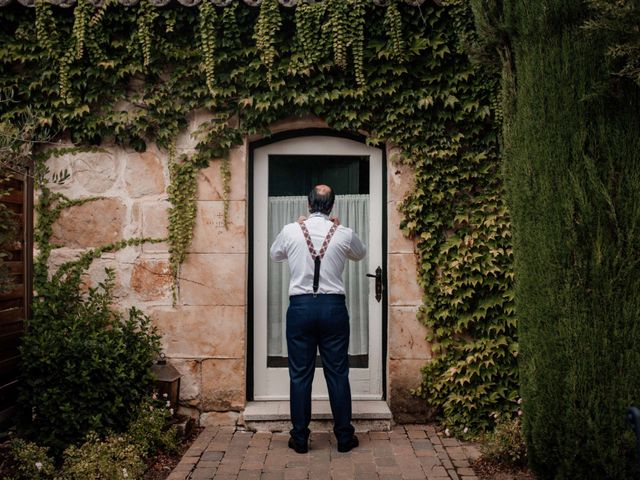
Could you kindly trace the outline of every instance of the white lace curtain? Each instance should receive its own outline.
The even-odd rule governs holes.
[[[368,354],[368,291],[369,283],[366,275],[368,267],[368,256],[358,262],[348,261],[343,275],[347,305],[350,317],[350,338],[349,355]],[[286,311],[288,306],[289,268],[287,262],[277,263],[270,260],[268,270],[268,356],[285,357],[287,353],[285,330],[286,326]],[[351,194],[353,195],[338,195],[331,216],[337,216],[342,224],[354,230],[368,248],[369,195]],[[281,230],[286,224],[296,221],[300,215],[308,216],[308,204],[306,196],[288,196],[284,197],[269,197],[268,214],[268,246],[270,247]]]

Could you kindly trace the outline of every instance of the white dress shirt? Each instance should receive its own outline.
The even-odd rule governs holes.
[[[301,226],[297,223],[291,223],[284,226],[271,247],[270,252],[271,259],[277,262],[289,261],[290,275],[289,296],[313,293],[314,262],[309,251]],[[321,261],[318,294],[345,294],[342,276],[346,260],[362,260],[366,254],[366,248],[353,230],[341,225],[336,230]],[[327,215],[319,213],[312,213],[305,222],[316,252],[319,252],[330,228],[333,224]]]

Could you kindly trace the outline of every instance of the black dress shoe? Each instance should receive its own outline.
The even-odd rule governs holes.
[[[290,437],[288,443],[288,447],[294,450],[299,454],[303,454],[308,452],[308,448],[307,444],[301,445],[297,444],[293,438],[294,437]]]
[[[359,441],[357,436],[353,435],[351,439],[345,443],[341,444],[339,442],[337,448],[339,452],[343,453],[348,452],[359,445]]]

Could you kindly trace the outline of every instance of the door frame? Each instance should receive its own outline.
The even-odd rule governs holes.
[[[248,230],[247,301],[247,322],[246,353],[247,357],[246,368],[246,401],[254,401],[254,329],[253,298],[254,273],[253,269],[254,255],[253,249],[254,231],[253,218],[254,156],[254,149],[285,140],[299,137],[320,136],[327,136],[348,139],[367,144],[365,136],[335,130],[327,128],[306,128],[284,131],[249,143],[248,154],[247,208]],[[382,266],[383,274],[382,283],[383,287],[382,296],[381,354],[382,372],[382,399],[387,400],[387,384],[386,373],[387,369],[388,317],[387,259],[388,245],[387,230],[388,226],[387,213],[387,161],[385,144],[379,147],[382,155],[382,187]]]

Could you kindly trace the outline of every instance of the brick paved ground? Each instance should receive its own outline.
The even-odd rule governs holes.
[[[398,425],[390,432],[357,433],[361,445],[349,453],[338,453],[333,435],[328,432],[312,432],[307,454],[298,454],[287,447],[288,433],[249,432],[237,430],[233,427],[207,427],[196,440],[170,475],[167,480],[200,480],[207,479],[228,480],[234,479],[295,480],[302,479],[369,480],[380,479],[389,480],[416,479],[439,480],[478,480],[468,463],[479,456],[475,446],[462,443],[455,439],[439,436],[432,425]]]

